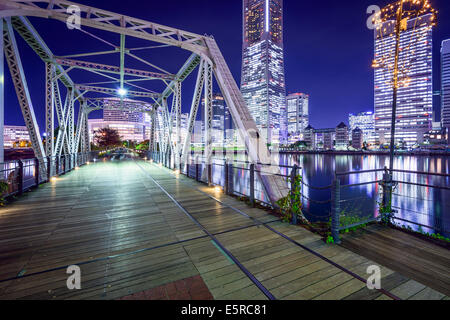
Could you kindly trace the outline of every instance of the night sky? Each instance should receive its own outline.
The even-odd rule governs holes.
[[[296,0],[284,0],[284,30],[286,83],[288,92],[302,92],[310,94],[310,122],[315,128],[334,127],[341,121],[347,122],[349,113],[373,110],[373,71],[370,66],[373,58],[373,31],[367,29],[366,22],[369,16],[366,12],[367,7],[374,4],[381,7],[392,1],[378,0],[339,1],[333,0],[312,1]],[[145,1],[139,0],[116,1],[112,0],[79,1],[79,3],[135,17],[201,34],[214,35],[236,80],[240,84],[242,41],[242,0]],[[29,18],[56,56],[93,51],[110,50],[110,47],[78,31],[69,31],[63,23],[51,20]],[[30,91],[41,131],[45,128],[44,111],[44,65],[32,50],[17,35]],[[439,90],[440,46],[442,40],[450,38],[450,2],[446,0],[431,0],[434,7],[439,10],[438,25],[434,33],[434,91]],[[135,53],[139,56],[146,59],[175,74],[190,54],[178,48],[163,48]],[[24,125],[10,77],[6,72],[6,105],[5,124]],[[184,83],[183,102],[184,113],[189,110],[196,73]],[[82,83],[107,80],[96,76],[82,77],[88,73],[76,71],[70,74],[76,83]],[[119,65],[119,54],[89,59],[91,61]],[[84,29],[101,36],[107,40],[119,44],[118,36],[92,29]],[[127,47],[149,46],[148,42],[128,38]],[[149,68],[127,56],[126,67]],[[147,87],[163,91],[162,83],[153,82]],[[439,106],[439,99],[435,99],[435,111]]]

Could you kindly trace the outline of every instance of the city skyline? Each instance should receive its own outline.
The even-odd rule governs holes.
[[[366,27],[366,21],[369,17],[365,10],[372,1],[363,1],[351,8],[344,6],[340,7],[335,4],[325,1],[330,9],[320,14],[328,23],[312,32],[310,27],[317,27],[318,23],[313,19],[314,15],[302,15],[297,2],[285,1],[285,49],[287,94],[300,91],[310,94],[312,98],[310,121],[314,127],[333,127],[339,121],[347,121],[347,114],[371,110],[373,103],[373,71],[370,67],[370,62],[373,57],[373,32]],[[173,17],[163,15],[153,18],[151,11],[148,18],[163,23],[172,24],[176,22],[185,29],[204,33],[206,29],[217,39],[223,48],[225,58],[230,64],[230,68],[236,80],[240,78],[241,74],[242,34],[242,4],[240,0],[239,3],[230,5],[220,2],[209,5],[204,11],[224,10],[228,18],[217,17],[200,21],[193,21],[196,4],[186,12],[177,7]],[[437,0],[432,3],[440,11],[438,25],[433,35],[434,49],[433,47],[434,65],[433,72],[434,92],[440,88],[439,61],[438,57],[441,41],[450,37],[450,4]],[[7,106],[4,124],[19,125],[23,124],[12,84],[6,82],[6,100]],[[144,17],[141,12],[133,11],[132,7],[105,1],[80,1],[84,4],[93,5]],[[43,110],[44,104],[38,97],[44,90],[40,83],[30,89],[36,110]],[[36,61],[31,51],[23,50],[25,68],[37,71],[38,67],[30,66]],[[339,38],[331,26],[336,24],[346,28],[349,32],[339,31]],[[37,118],[40,128],[44,128],[44,116],[39,112]],[[330,10],[349,20],[345,23],[331,15]],[[69,47],[75,45],[71,39],[57,39]],[[306,3],[303,7],[306,11],[313,12],[314,4]],[[52,43],[57,42],[48,32],[45,41]],[[342,94],[346,87],[352,88],[351,94],[346,97]],[[377,1],[376,4],[381,7],[391,1]],[[152,57],[163,59],[158,52],[154,50]],[[334,73],[343,65],[345,70],[342,74]],[[185,93],[182,101],[188,101],[192,99]],[[345,49],[331,52],[331,47],[337,47]],[[331,117],[321,117],[321,112],[327,112]],[[157,3],[157,7],[163,9],[165,4]],[[140,3],[136,7],[145,8],[145,4]],[[226,19],[227,30],[222,30]],[[36,28],[41,29],[37,21]],[[296,15],[304,17],[300,20]],[[334,61],[340,61],[337,65]],[[185,13],[183,18],[181,12]]]

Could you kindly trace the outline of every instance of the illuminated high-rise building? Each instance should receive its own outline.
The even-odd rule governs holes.
[[[441,96],[442,101],[441,108],[441,114],[442,126],[447,129],[447,133],[449,144],[450,142],[450,39],[443,41],[441,51],[441,85],[442,83]]]
[[[244,99],[262,135],[267,138],[269,143],[284,143],[287,138],[286,96],[284,66],[283,35],[283,0],[243,0],[243,54],[241,88]]]
[[[432,15],[428,14],[407,21],[400,35],[400,53],[399,57],[400,79],[401,86],[398,91],[396,127],[396,142],[403,142],[409,145],[423,142],[424,134],[431,129],[433,119],[432,62]],[[384,60],[384,66],[375,69],[374,95],[375,99],[375,130],[376,138],[381,144],[390,143],[391,137],[392,108],[393,96],[393,72],[395,44],[395,37],[391,35],[395,32],[395,21],[387,21],[382,25],[380,30],[375,30],[375,60]]]
[[[222,144],[227,137],[227,132],[232,126],[232,121],[231,116],[225,102],[224,96],[220,93],[214,93],[212,97],[212,111],[213,115],[212,122],[212,139],[213,143],[217,143]],[[202,100],[202,120],[204,120],[204,97]]]
[[[293,137],[302,139],[303,134],[305,129],[309,124],[309,95],[302,93],[295,93],[287,96],[287,120],[289,140]],[[289,142],[295,142],[294,140]]]
[[[370,143],[375,143],[375,118],[373,112],[369,111],[370,112],[363,112],[356,114],[349,114],[349,129],[351,133],[358,127],[362,132],[363,142]]]

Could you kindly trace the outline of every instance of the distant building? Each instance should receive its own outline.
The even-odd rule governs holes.
[[[223,95],[219,93],[213,94],[212,107],[213,111],[212,128],[212,133],[213,143],[222,144],[224,143],[227,137],[227,133],[229,133],[229,129],[232,129],[232,121],[231,116],[225,102]],[[202,118],[204,121],[204,99],[202,99]]]
[[[334,149],[334,143],[336,131],[335,128],[327,128],[323,129],[318,129],[314,130],[316,145],[316,149],[328,151]]]
[[[105,128],[111,128],[117,130],[123,141],[141,142],[150,139],[150,127],[151,123],[150,116],[146,113],[135,111],[143,102],[127,99],[122,100],[115,98],[106,98],[102,100],[103,108],[103,119],[90,119],[88,120],[91,142],[93,142],[95,134],[98,130]],[[150,108],[150,104],[146,107]]]
[[[360,128],[356,127],[356,128],[352,130],[352,146],[354,149],[361,150],[363,147],[363,132]]]
[[[347,149],[349,145],[349,135],[348,126],[342,122],[336,127],[336,135],[335,139],[336,143],[336,149]]]
[[[375,116],[373,112],[364,112],[356,114],[349,114],[349,126],[350,132],[358,128],[362,131],[363,135],[363,142],[374,144],[376,139],[375,138]]]
[[[180,123],[180,127],[181,145],[182,147],[186,138],[188,125],[189,119],[189,113],[183,113],[181,114]],[[177,141],[176,136],[177,135],[176,128],[176,124],[174,119],[173,123],[172,134],[172,141]],[[146,141],[148,139],[147,137]]]
[[[20,142],[26,141],[30,141],[30,137],[26,126],[14,126],[4,125],[4,147],[7,148],[12,148],[16,146],[14,145],[19,145]]]
[[[270,143],[285,143],[287,138],[286,109],[286,97],[284,63],[283,34],[283,0],[243,0],[243,45],[242,66],[241,91],[250,113],[253,117],[260,132]]]
[[[442,87],[441,92],[442,100],[441,110],[442,114],[441,118],[442,122],[442,126],[447,129],[447,137],[449,145],[450,143],[450,39],[443,41],[441,51],[441,78]]]
[[[295,93],[287,96],[287,118],[289,143],[294,143],[298,141],[299,136],[301,137],[304,133],[305,128],[309,125],[309,95],[302,93]]]
[[[141,142],[147,139],[146,132],[144,124],[139,124],[134,122],[116,121],[105,121],[102,119],[89,119],[88,122],[91,142],[94,142],[95,133],[101,129],[105,128],[109,128],[117,130],[121,138],[121,140],[126,141]]]
[[[306,144],[308,149],[313,150],[314,150],[316,146],[316,142],[315,138],[316,138],[314,129],[311,125],[307,125],[309,126],[305,128],[304,140]]]
[[[433,98],[432,83],[433,78],[432,25],[432,13],[407,20],[406,30],[402,31],[400,38],[401,48],[408,48],[400,52],[400,66],[407,65],[406,75],[409,83],[405,83],[398,89],[398,99],[396,126],[396,141],[412,145],[422,142],[425,133],[431,129],[431,123],[433,119],[433,107],[432,102]],[[382,144],[390,143],[391,138],[393,91],[392,87],[393,69],[380,65],[375,71],[374,97],[375,111],[375,131],[377,140]],[[383,57],[390,58],[390,61],[385,61],[386,64],[393,64],[395,43],[392,37],[395,28],[395,21],[388,21],[383,24],[380,30],[375,30],[375,62]]]

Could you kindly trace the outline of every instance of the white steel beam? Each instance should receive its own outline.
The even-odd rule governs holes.
[[[30,0],[26,1],[16,0],[2,0],[3,8],[0,12],[0,17],[17,16],[32,16],[50,18],[58,20],[66,23],[71,14],[67,12],[67,8],[72,5],[77,5],[80,9],[81,21],[81,26],[84,26],[112,32],[182,48],[206,57],[207,50],[203,40],[203,36],[174,28],[161,25],[151,22],[126,16],[80,4],[67,1],[57,0]],[[42,8],[44,4],[47,8]]]
[[[55,91],[54,88],[54,83],[53,78],[55,73],[54,70],[54,66],[50,63],[46,63],[45,68],[46,66],[46,111],[45,109],[46,117],[46,146],[45,144],[46,152],[46,156],[53,156],[54,152],[54,109],[55,111],[54,104],[55,101],[54,96]]]
[[[75,60],[59,58],[55,58],[56,63],[62,66],[71,67],[88,71],[93,70],[106,73],[115,74],[119,74],[122,72],[120,67],[108,65],[97,63]],[[141,70],[128,68],[124,68],[123,71],[125,76],[132,76],[141,78],[145,79],[170,80],[175,80],[175,75],[169,74],[159,73]]]
[[[181,170],[180,156],[181,148],[181,122],[182,100],[182,83],[178,82],[176,87],[174,100],[175,98],[175,123],[176,137],[174,154],[175,160],[175,164],[176,168]]]
[[[194,128],[195,123],[197,116],[199,106],[202,95],[202,91],[204,83],[204,60],[202,60],[199,68],[195,88],[192,104],[190,109],[190,113],[187,126],[187,130],[185,140],[183,144],[182,155],[182,162],[184,163],[186,162],[191,149],[190,148],[191,138]]]
[[[42,162],[45,156],[45,152],[35,115],[34,109],[31,100],[19,52],[13,29],[9,18],[4,26],[4,41],[5,47],[4,49],[6,58],[13,81],[19,103],[30,137],[35,156]],[[46,172],[45,167],[42,172]]]
[[[212,104],[213,88],[212,67],[209,63],[205,62],[204,65],[204,85],[204,125],[204,148],[205,168],[204,172],[209,185],[211,185],[213,181],[210,181],[212,174],[210,171],[212,167],[212,121],[213,115]]]
[[[75,85],[75,88],[82,91],[87,91],[101,93],[107,94],[111,96],[120,97],[116,89],[110,88],[99,87],[91,86],[79,85]],[[158,93],[147,92],[131,91],[127,91],[127,96],[131,96],[145,98],[158,98],[162,95]]]
[[[215,76],[238,131],[240,136],[245,143],[250,159],[260,169],[260,164],[264,165],[264,169],[259,171],[269,172],[272,174],[267,174],[259,175],[268,196],[273,205],[276,205],[276,201],[288,195],[289,190],[286,182],[280,175],[280,170],[278,165],[279,159],[272,158],[267,146],[267,142],[263,136],[261,136],[254,120],[250,113],[241,93],[221,52],[213,38],[205,37],[205,41],[208,47],[211,58],[214,63],[214,70]]]

